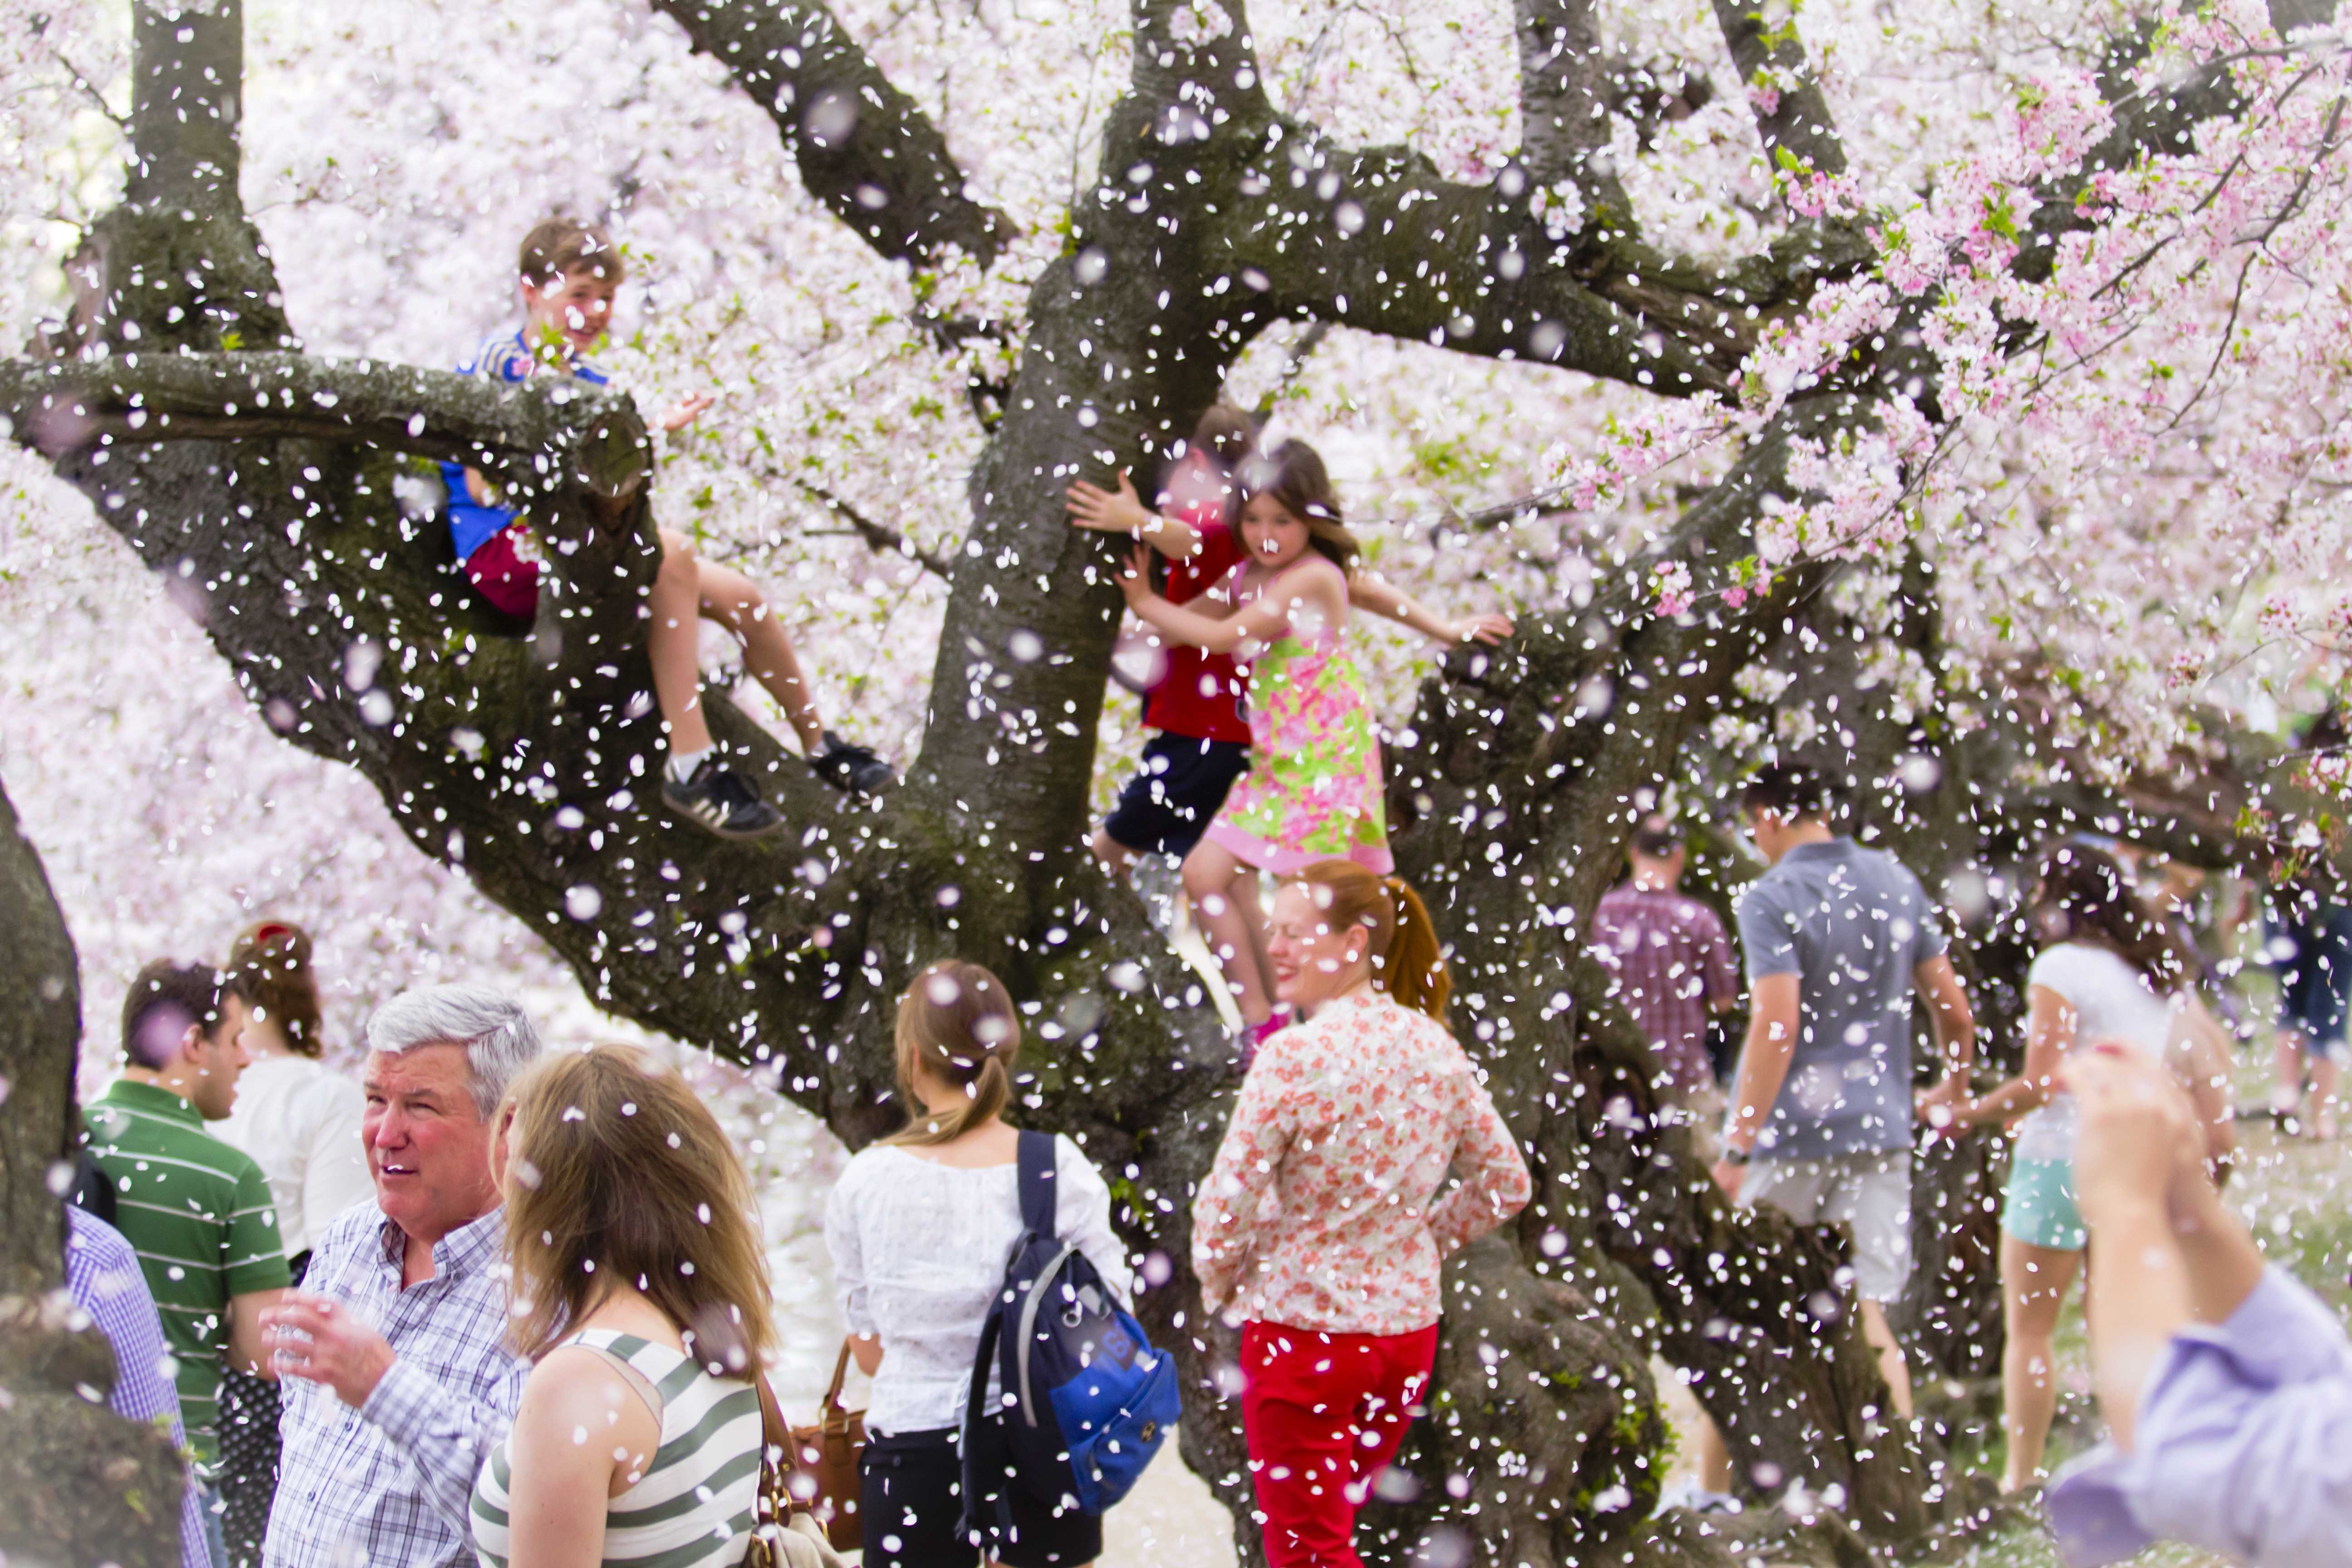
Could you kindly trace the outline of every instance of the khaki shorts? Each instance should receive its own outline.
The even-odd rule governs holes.
[[[1854,1152],[1809,1160],[1754,1161],[1742,1182],[1738,1204],[1744,1208],[1768,1203],[1804,1226],[1845,1224],[1853,1233],[1852,1266],[1857,1295],[1884,1304],[1900,1297],[1911,1267],[1909,1226],[1912,1155],[1908,1149]]]

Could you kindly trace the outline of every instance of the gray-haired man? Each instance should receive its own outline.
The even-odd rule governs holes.
[[[316,1245],[304,1289],[266,1317],[283,1389],[283,1468],[267,1539],[264,1568],[410,1568],[473,1563],[467,1525],[470,1489],[485,1456],[510,1425],[528,1366],[508,1348],[502,1210],[488,1162],[496,1112],[511,1082],[541,1051],[536,1029],[516,1002],[482,986],[446,985],[408,992],[388,1003],[369,1021],[362,1137],[378,1201],[341,1215]]]

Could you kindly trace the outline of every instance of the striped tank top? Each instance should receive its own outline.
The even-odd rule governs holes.
[[[563,1342],[591,1348],[632,1369],[650,1386],[661,1432],[658,1449],[635,1485],[608,1500],[603,1564],[655,1568],[732,1568],[747,1555],[752,1531],[763,1435],[761,1407],[752,1384],[713,1376],[678,1350],[616,1331],[588,1329]],[[509,1438],[496,1444],[475,1486],[470,1509],[474,1546],[484,1568],[505,1568],[510,1552]]]

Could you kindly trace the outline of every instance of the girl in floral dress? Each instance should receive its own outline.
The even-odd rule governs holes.
[[[1341,638],[1349,613],[1349,572],[1361,547],[1344,525],[1324,464],[1311,447],[1292,439],[1244,471],[1241,527],[1246,556],[1222,595],[1179,606],[1151,591],[1142,546],[1121,582],[1129,606],[1141,620],[1173,640],[1250,662],[1251,770],[1234,784],[1214,821],[1183,862],[1183,883],[1255,1042],[1280,1024],[1267,990],[1263,909],[1252,880],[1260,869],[1284,875],[1326,859],[1345,858],[1383,875],[1393,868],[1386,837],[1380,750],[1373,715],[1360,674]]]

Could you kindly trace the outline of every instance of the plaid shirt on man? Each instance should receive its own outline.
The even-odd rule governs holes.
[[[371,1205],[339,1216],[315,1247],[304,1289],[334,1300],[374,1324],[397,1357],[360,1410],[352,1410],[326,1386],[289,1375],[281,1384],[283,1465],[266,1542],[263,1568],[460,1568],[476,1561],[467,1532],[471,1491],[482,1464],[509,1426],[530,1366],[509,1348],[502,1208],[447,1235],[433,1247],[434,1278],[404,1289],[401,1231]]]
[[[1712,1086],[1715,1073],[1706,1048],[1707,1020],[1716,1001],[1737,995],[1738,982],[1723,925],[1707,905],[1677,891],[1639,888],[1629,882],[1610,890],[1601,900],[1591,925],[1591,955],[1616,973],[1619,998],[1659,1053],[1673,1089],[1685,1094]]]

